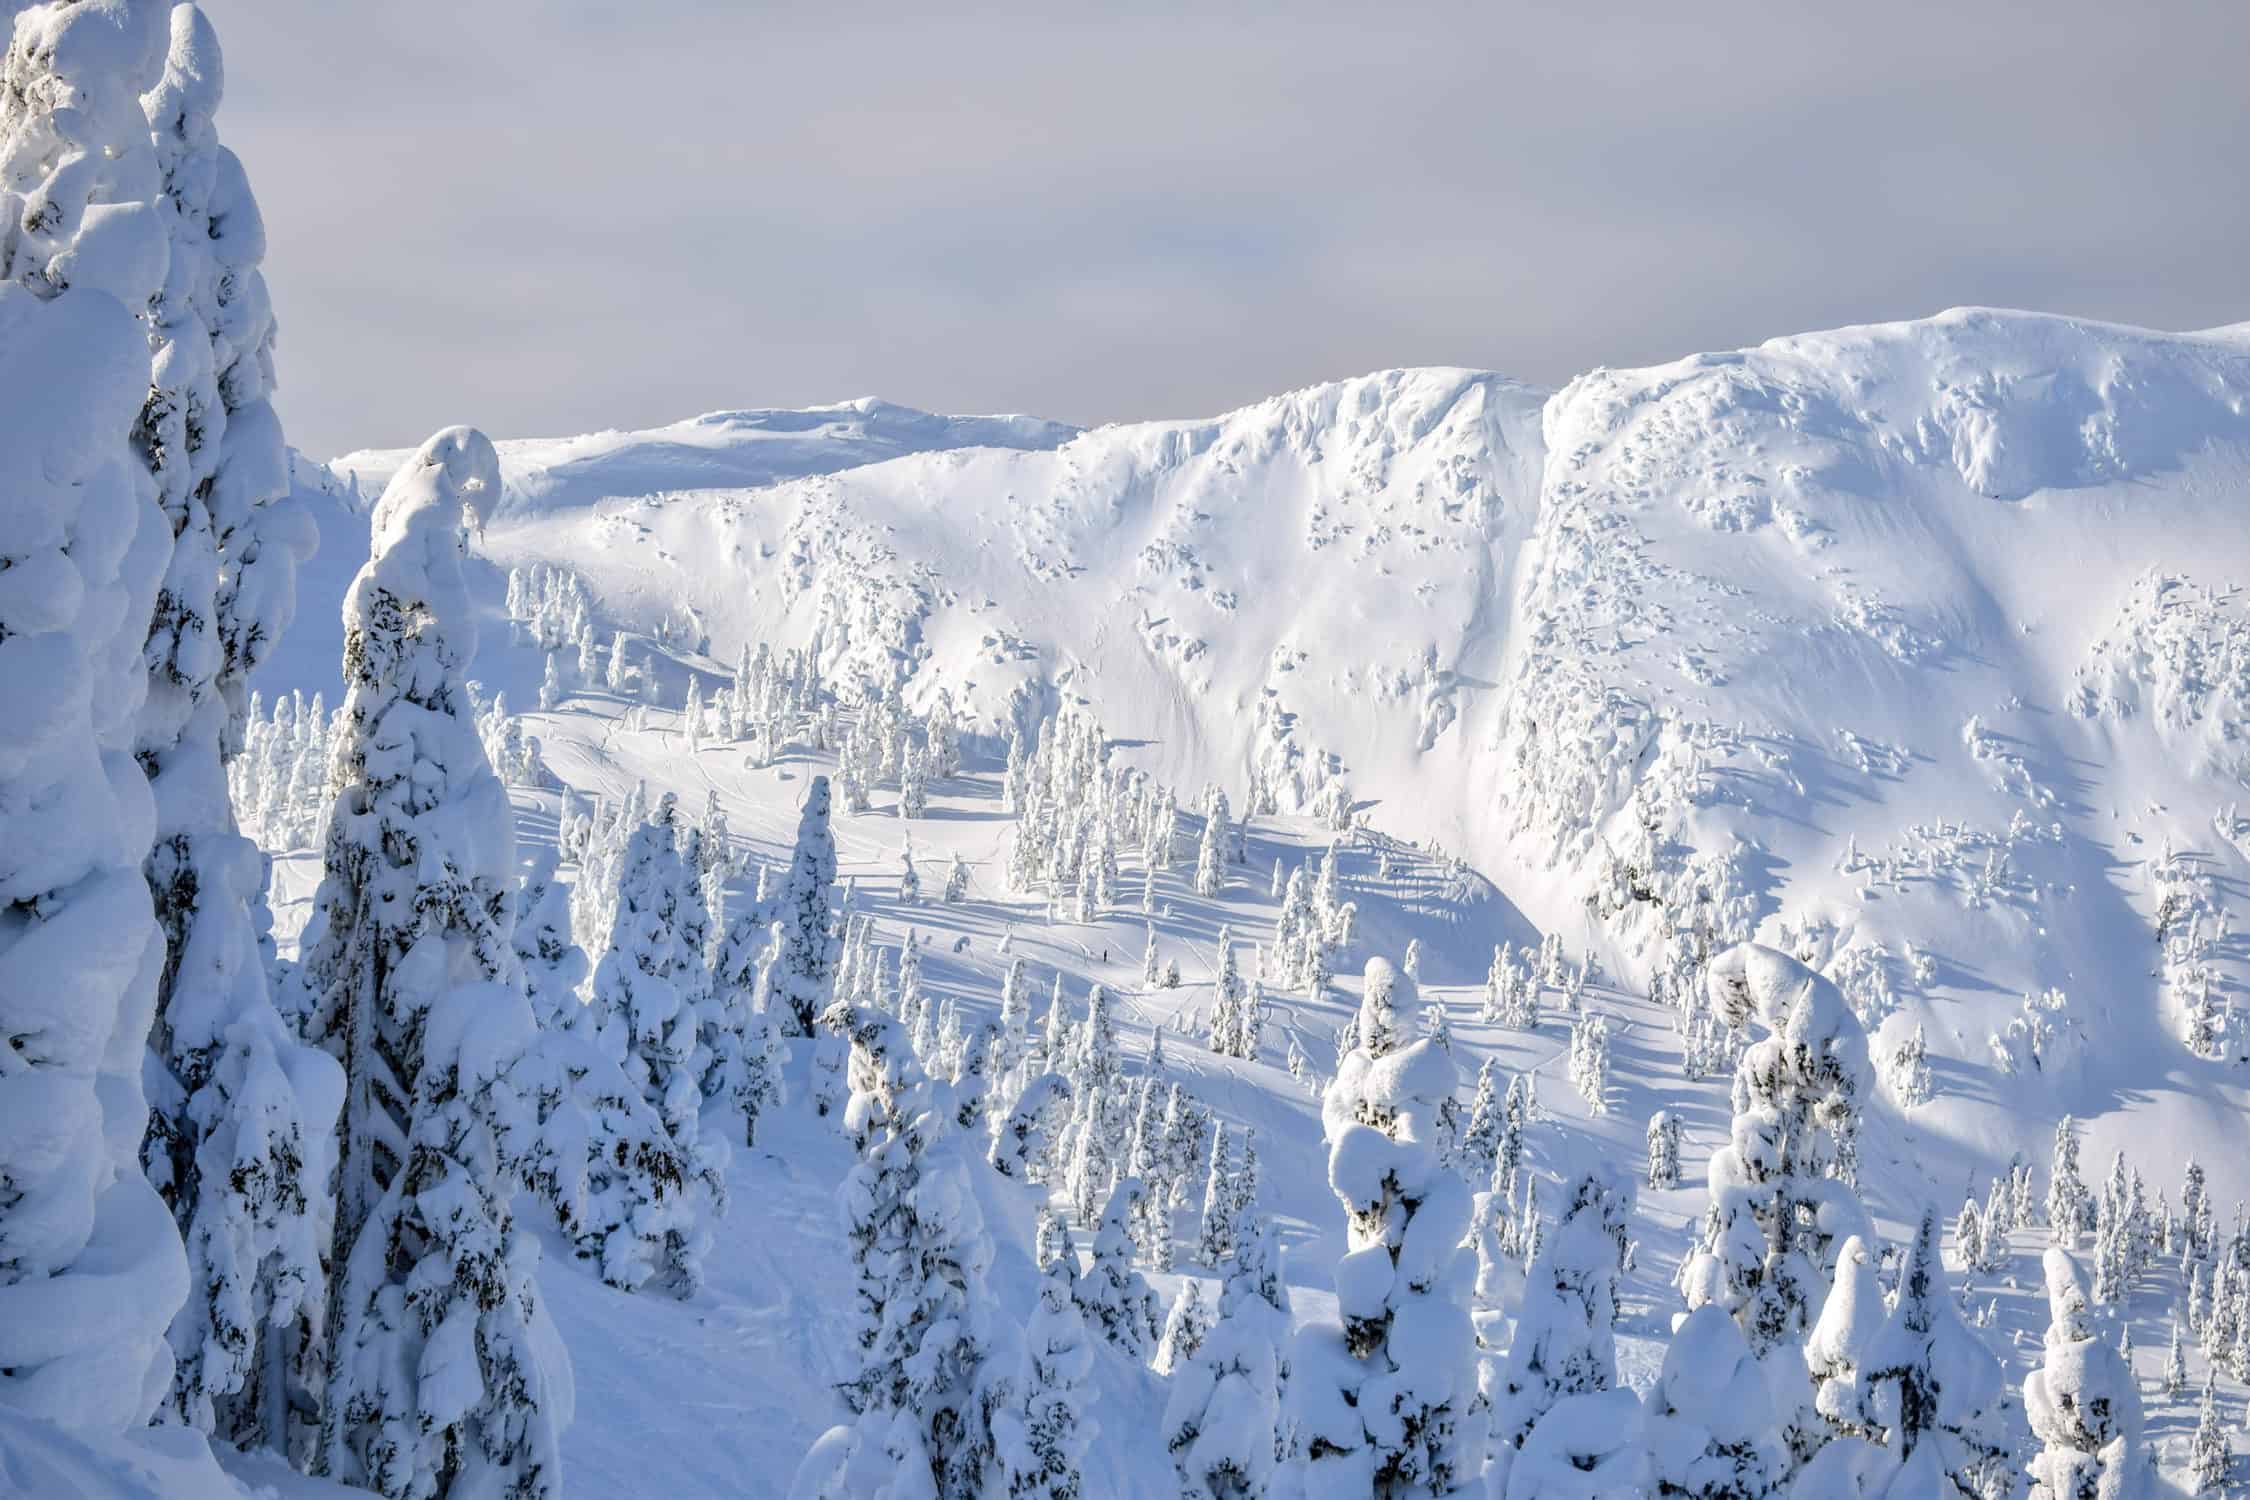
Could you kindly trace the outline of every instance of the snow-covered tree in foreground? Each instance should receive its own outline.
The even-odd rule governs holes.
[[[1454,1061],[1442,1047],[1411,1035],[1418,1011],[1411,983],[1378,957],[1365,968],[1358,1045],[1343,1058],[1321,1106],[1333,1188],[1346,1210],[1348,1251],[1334,1274],[1342,1326],[1309,1327],[1300,1335],[1292,1389],[1306,1451],[1305,1491],[1311,1497],[1449,1495],[1475,1479],[1482,1440],[1471,1411],[1476,1393],[1475,1342],[1468,1307],[1475,1262],[1462,1245],[1470,1222],[1471,1197],[1458,1174],[1440,1165],[1436,1148],[1437,1113],[1459,1085]]]
[[[1645,1434],[1654,1495],[1709,1500],[1768,1500],[1781,1495],[1785,1458],[1763,1369],[1752,1356],[1738,1326],[1714,1303],[1689,1315],[1672,1336],[1657,1381],[1644,1398]]]
[[[7,586],[0,594],[0,806],[8,810],[0,852],[0,1057],[0,1404],[59,1421],[117,1429],[146,1421],[170,1385],[172,1358],[162,1335],[188,1290],[179,1237],[137,1158],[147,1119],[141,1069],[164,947],[142,871],[155,822],[147,779],[131,753],[148,677],[140,656],[170,547],[170,532],[128,439],[151,382],[149,348],[134,315],[147,307],[164,270],[164,229],[154,208],[158,172],[138,95],[160,77],[165,20],[158,6],[10,7],[15,29],[0,88],[0,441]]]
[[[532,1041],[533,1025],[513,944],[513,811],[476,735],[462,674],[475,649],[475,618],[462,580],[462,525],[499,494],[499,466],[490,441],[471,428],[449,428],[429,440],[396,474],[372,513],[371,555],[346,597],[345,730],[334,773],[339,787],[302,967],[310,1033],[342,1061],[347,1082],[334,1259],[336,1277],[321,1467],[341,1480],[413,1500],[454,1493],[559,1494],[558,1436],[571,1407],[569,1365],[536,1294],[537,1245],[511,1219],[518,1174],[502,1146],[503,1122],[516,1112],[506,1072]]]
[[[1017,1375],[1018,1399],[997,1409],[992,1416],[996,1452],[1011,1500],[1075,1500],[1083,1493],[1080,1464],[1100,1428],[1087,1408],[1083,1389],[1091,1374],[1094,1345],[1072,1295],[1077,1270],[1066,1227],[1049,1219],[1060,1249],[1044,1261],[1037,1302],[1026,1329],[1021,1365]]]
[[[2020,1418],[2015,1416],[1998,1360],[1960,1317],[1945,1284],[1936,1211],[1925,1209],[1907,1256],[1887,1319],[1856,1359],[1856,1375],[1848,1387],[1831,1384],[1821,1391],[1821,1410],[1844,1430],[1800,1469],[1793,1493],[1856,1495],[1885,1500],[1963,1500],[2008,1490]]]
[[[1245,1223],[1223,1283],[1215,1323],[1207,1330],[1193,1355],[1174,1369],[1162,1427],[1185,1500],[1252,1500],[1267,1493],[1275,1472],[1283,1370],[1279,1357],[1290,1328],[1289,1297],[1280,1273],[1278,1242],[1270,1225]]]
[[[837,1006],[822,1022],[850,1037],[852,1093],[845,1121],[863,1154],[840,1190],[843,1215],[857,1270],[856,1344],[861,1368],[841,1390],[856,1420],[832,1429],[816,1442],[799,1469],[790,1493],[804,1500],[880,1496],[973,1500],[982,1493],[995,1457],[989,1299],[983,1284],[991,1253],[952,1121],[951,1089],[928,1078],[898,1022],[870,1008]]]
[[[2146,1465],[2140,1438],[2141,1406],[2136,1381],[2114,1344],[2095,1323],[2085,1277],[2074,1257],[2059,1247],[2050,1247],[2043,1257],[2050,1316],[2042,1364],[2025,1378],[2024,1398],[2031,1429],[2042,1450],[2031,1462],[2032,1500],[2134,1500],[2147,1492]]]
[[[1492,1399],[1493,1464],[1496,1480],[1512,1483],[1510,1472],[1533,1429],[1565,1398],[1608,1390],[1616,1384],[1614,1325],[1617,1315],[1617,1281],[1621,1272],[1634,1193],[1630,1179],[1606,1166],[1580,1176],[1569,1187],[1555,1225],[1529,1267],[1513,1338]]]
[[[1841,994],[1830,981],[1795,958],[1747,943],[1720,954],[1707,971],[1708,1000],[1717,1018],[1731,1028],[1757,1023],[1766,1033],[1745,1050],[1736,1071],[1730,1141],[1712,1154],[1707,1173],[1711,1207],[1705,1241],[1681,1271],[1689,1311],[1714,1303],[1731,1313],[1761,1363],[1797,1365],[1807,1328],[1825,1298],[1836,1251],[1853,1234],[1872,1244],[1874,1237],[1854,1190],[1829,1172],[1849,1148],[1869,1083],[1866,1037]],[[1777,1412],[1798,1463],[1826,1436],[1807,1409]],[[1803,1383],[1775,1381],[1776,1393]]]

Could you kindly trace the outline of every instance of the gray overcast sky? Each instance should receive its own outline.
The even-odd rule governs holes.
[[[1594,364],[1639,364],[1839,323],[1917,316],[1963,302],[2025,306],[2178,329],[2250,319],[2250,3],[2152,0],[1744,5],[975,6],[524,3],[520,0],[206,0],[228,54],[221,132],[245,160],[270,230],[268,273],[282,327],[282,415],[294,442],[314,453],[410,443],[455,420],[508,436],[652,425],[708,410],[879,396],[944,411],[1026,411],[1076,422],[1211,414],[1287,388],[1392,365],[1456,362],[1552,383]]]

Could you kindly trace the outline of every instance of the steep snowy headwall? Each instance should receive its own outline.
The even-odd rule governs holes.
[[[2234,994],[2248,955],[2222,914],[2249,847],[2241,709],[2250,674],[2237,586],[2250,578],[2250,331],[2172,336],[2037,315],[1978,311],[1785,339],[1642,371],[1595,371],[1555,395],[1463,370],[1391,371],[1278,397],[1216,419],[1074,430],[1021,418],[939,418],[869,402],[802,413],[731,413],[652,432],[501,445],[508,490],[486,542],[498,560],[566,560],[590,582],[604,626],[658,632],[729,662],[743,641],[819,645],[833,670],[902,683],[911,702],[945,688],[990,731],[1031,704],[1082,695],[1162,774],[1182,786],[1260,787],[1281,811],[1323,811],[1346,796],[1377,826],[1464,853],[1534,919],[1646,981],[1709,944],[1758,931],[1826,965],[1886,1047],[1920,1021],[1937,1056],[2034,1072],[2051,1108],[2095,1112],[2155,1051],[2190,1068],[2171,1085],[2202,1101],[2233,1087],[2179,1046],[2204,974]],[[1964,1130],[2011,1127],[2002,1102],[1959,1115]],[[388,457],[360,453],[334,466],[379,481]]]

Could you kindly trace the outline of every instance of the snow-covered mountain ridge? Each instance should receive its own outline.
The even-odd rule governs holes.
[[[1296,812],[1348,795],[1372,824],[1462,852],[1540,924],[1605,950],[1643,982],[1664,972],[1667,951],[1789,925],[1791,940],[1850,972],[1871,1021],[1895,1009],[1931,1023],[1934,1049],[1981,1065],[2023,996],[2057,988],[2087,999],[2091,1068],[2060,1082],[2052,1106],[2090,1113],[2183,1023],[2188,977],[2208,967],[2230,993],[2244,953],[2216,924],[2244,857],[2224,813],[2241,794],[2245,640],[2233,586],[2250,574],[2241,500],[2250,448],[2250,336],[2170,335],[2022,313],[1959,309],[1925,321],[1834,330],[1638,371],[1594,371],[1552,395],[1477,371],[1399,370],[1290,393],[1212,420],[1069,429],[1024,418],[938,418],[868,401],[803,413],[725,413],[649,433],[501,444],[507,491],[486,539],[496,559],[566,561],[587,577],[606,619],[733,653],[741,642],[818,643],[832,667],[903,682],[911,703],[945,685],[988,731],[1061,695],[1089,699],[1161,774],[1185,786],[1210,779]],[[2176,886],[2212,908],[2192,962],[2156,965],[2155,913]],[[362,452],[332,466],[378,485],[397,456]],[[1980,1120],[2004,1135],[2041,1125]]]

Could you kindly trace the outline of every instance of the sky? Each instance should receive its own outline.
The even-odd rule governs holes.
[[[2218,3],[1507,4],[889,6],[491,0],[204,0],[228,54],[220,133],[245,161],[269,231],[267,275],[280,321],[280,410],[293,442],[318,458],[363,446],[406,446],[455,421],[514,437],[657,425],[707,411],[880,397],[944,412],[1021,411],[1078,423],[1212,415],[1284,390],[1390,366],[1458,363],[1555,385],[1594,365],[1637,366],[1837,324],[1916,317],[1965,303],[2025,307],[2180,330],[2249,320],[2250,5]]]

